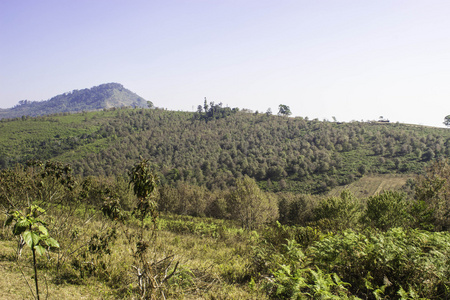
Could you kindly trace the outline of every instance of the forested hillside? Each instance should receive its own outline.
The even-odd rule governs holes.
[[[203,185],[210,189],[223,188],[232,185],[235,179],[246,175],[257,180],[262,188],[274,191],[292,191],[314,193],[324,192],[336,186],[350,183],[365,174],[386,174],[391,173],[414,174],[420,173],[428,162],[435,158],[449,156],[450,131],[443,129],[400,124],[355,122],[338,123],[249,112],[226,108],[214,104],[207,110],[194,113],[169,111],[158,109],[114,109],[78,114],[61,114],[43,117],[11,120],[2,120],[0,127],[3,133],[0,138],[0,165],[4,167],[32,159],[57,160],[72,164],[75,173],[85,176],[92,175],[122,175],[140,157],[149,159],[167,182],[183,181],[192,184]],[[217,109],[215,114],[210,113],[211,109]]]
[[[450,166],[448,160],[450,135],[449,130],[400,124],[355,122],[347,123],[327,122],[256,113],[212,104],[200,106],[195,113],[139,108],[114,108],[76,114],[62,113],[32,118],[5,119],[0,121],[0,206],[3,212],[0,219],[4,226],[0,241],[0,269],[5,276],[0,280],[0,297],[11,299],[46,293],[43,285],[51,298],[154,299],[306,299],[315,298],[338,299],[449,299]],[[341,185],[350,184],[357,193],[353,194]]]
[[[25,116],[39,116],[53,114],[57,113],[72,112],[93,111],[107,108],[128,106],[135,107],[141,107],[145,108],[154,105],[149,101],[147,101],[129,90],[124,88],[121,84],[115,83],[107,83],[87,89],[77,90],[59,95],[45,101],[39,101],[21,100],[15,107],[8,109],[0,109],[0,119],[7,118],[13,118]]]

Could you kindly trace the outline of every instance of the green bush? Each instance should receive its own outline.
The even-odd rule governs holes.
[[[342,230],[355,227],[358,223],[361,213],[361,202],[353,196],[348,190],[344,190],[339,197],[324,198],[314,210],[314,214],[317,224],[325,230]]]
[[[438,160],[435,163],[428,167],[425,174],[417,178],[415,186],[415,197],[417,202],[414,208],[414,215],[416,220],[416,224],[422,228],[435,230],[438,231],[450,230],[450,165],[447,160]]]
[[[300,246],[293,239],[285,244],[283,253],[277,257],[279,267],[273,273],[273,279],[267,280],[266,287],[268,293],[272,298],[281,299],[353,299],[347,289],[348,283],[343,282],[336,273],[324,273],[319,267],[312,267],[310,258],[300,248]]]
[[[439,299],[447,299],[450,295],[450,233],[444,232],[435,233],[412,229],[406,230],[399,228],[395,228],[384,232],[369,230],[363,234],[350,230],[324,236],[309,247],[305,247],[293,240],[289,240],[278,252],[270,251],[270,247],[258,247],[256,253],[272,270],[272,276],[265,276],[265,285],[270,296],[279,299]]]
[[[363,221],[370,226],[383,230],[387,230],[393,227],[410,227],[412,224],[412,217],[409,212],[411,204],[406,198],[406,195],[402,193],[391,191],[387,191],[375,196],[368,197],[366,209],[363,216]]]
[[[309,256],[313,264],[325,271],[331,273],[336,273],[342,280],[351,284],[349,290],[354,294],[364,298],[376,298],[375,295],[383,294],[387,297],[398,298],[398,293],[402,290],[411,290],[421,297],[442,299],[450,296],[450,246],[450,232],[437,233],[415,230],[405,230],[401,228],[395,228],[383,233],[369,231],[365,234],[350,230],[327,237],[315,243],[309,250]]]

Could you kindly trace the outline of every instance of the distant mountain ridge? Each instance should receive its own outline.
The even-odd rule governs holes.
[[[118,83],[106,83],[87,89],[77,90],[59,95],[45,101],[33,101],[25,100],[19,101],[19,104],[12,108],[6,109],[0,109],[0,119],[7,118],[13,118],[25,116],[38,116],[52,114],[56,113],[71,112],[92,111],[106,109],[114,107],[122,107],[126,106],[147,108],[153,106],[152,102],[148,101],[127,89]]]

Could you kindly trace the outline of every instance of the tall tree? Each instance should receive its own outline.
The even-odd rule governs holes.
[[[227,202],[232,218],[239,220],[244,228],[249,229],[253,229],[264,223],[276,220],[278,216],[278,209],[274,199],[271,198],[260,190],[255,180],[247,176],[242,179],[237,179],[236,187],[228,196]]]
[[[209,105],[208,107],[206,96],[204,99],[204,104],[203,107],[206,114],[208,111]]]
[[[292,114],[289,106],[282,104],[279,105],[279,110],[278,115],[283,116],[288,116]]]

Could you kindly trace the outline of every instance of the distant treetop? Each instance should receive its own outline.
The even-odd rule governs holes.
[[[279,110],[278,115],[281,116],[288,116],[292,114],[289,106],[281,104],[279,106]]]
[[[239,111],[239,108],[235,108],[223,107],[223,105],[221,101],[219,104],[215,104],[212,100],[208,106],[206,97],[205,96],[203,107],[202,105],[198,105],[197,110],[198,111],[194,113],[193,119],[196,120],[203,120],[207,121],[222,118],[224,118],[230,115]]]
[[[450,115],[447,115],[444,119],[444,120],[443,124],[447,126],[450,126]]]

